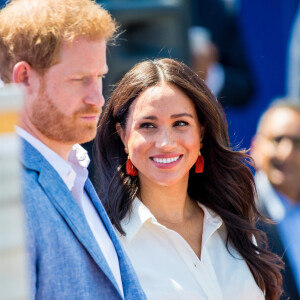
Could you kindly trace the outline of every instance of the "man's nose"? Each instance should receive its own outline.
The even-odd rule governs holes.
[[[279,159],[283,161],[290,158],[292,155],[295,149],[294,150],[294,146],[293,141],[287,138],[283,138],[278,144],[276,150],[276,155],[278,158]]]
[[[84,98],[84,102],[87,104],[92,105],[97,107],[101,107],[104,105],[105,101],[102,91],[102,79],[99,83],[99,80],[91,83],[88,88],[86,97]]]

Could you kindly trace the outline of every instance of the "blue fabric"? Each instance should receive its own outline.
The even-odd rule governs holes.
[[[79,300],[90,299],[122,299],[118,286],[106,261],[91,231],[83,213],[72,194],[57,173],[41,154],[23,139],[23,199],[25,208],[27,224],[30,282],[32,295],[32,299],[52,300],[57,299]],[[118,240],[111,223],[90,181],[87,180],[85,188],[95,206],[104,225],[113,242],[118,256],[125,299],[146,299],[130,261]]]
[[[294,206],[289,200],[282,196],[283,195],[278,194],[281,201],[285,208],[285,215],[283,219],[278,223],[278,230],[280,234],[283,244],[286,250],[286,254],[290,262],[290,266],[294,275],[294,276],[299,294],[300,294],[300,254],[299,256],[300,250],[300,204]]]
[[[256,92],[252,100],[246,105],[239,108],[229,107],[225,107],[230,132],[231,142],[241,148],[248,148],[255,133],[258,120],[260,116],[274,99],[286,95],[286,77],[288,41],[290,36],[292,23],[300,0],[239,0],[240,5],[239,20],[240,30],[255,83]]]

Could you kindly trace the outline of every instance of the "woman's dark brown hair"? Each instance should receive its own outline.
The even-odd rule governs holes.
[[[188,193],[191,198],[203,204],[218,214],[225,223],[228,234],[226,243],[234,246],[246,262],[258,285],[264,292],[267,300],[274,300],[280,297],[282,280],[280,272],[281,263],[279,258],[267,250],[265,235],[255,228],[256,222],[259,215],[255,205],[255,196],[256,192],[253,175],[247,166],[251,161],[250,157],[243,151],[233,151],[230,145],[226,119],[222,107],[203,81],[188,67],[182,63],[171,59],[160,59],[152,61],[145,61],[138,64],[129,71],[116,87],[101,119],[95,143],[96,151],[96,162],[100,172],[98,180],[100,186],[99,193],[109,216],[117,229],[124,235],[120,222],[131,209],[133,200],[139,191],[138,177],[132,178],[126,174],[125,165],[127,158],[122,141],[116,131],[117,122],[125,130],[129,107],[133,101],[147,88],[163,83],[173,84],[183,91],[191,100],[194,104],[201,124],[205,129],[202,152],[205,162],[205,169],[203,173],[197,175],[192,167],[189,174]]]

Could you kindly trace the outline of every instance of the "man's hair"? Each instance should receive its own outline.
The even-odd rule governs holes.
[[[278,110],[279,109],[288,109],[293,111],[297,113],[300,113],[300,99],[291,98],[287,97],[282,97],[284,98],[277,98],[271,102],[269,106],[262,114],[259,119],[256,132],[258,133],[262,133],[262,131],[265,127],[266,123],[266,120],[268,120],[268,116],[270,116],[273,112]]]
[[[76,37],[83,37],[92,40],[102,38],[107,41],[111,40],[116,30],[116,24],[108,12],[101,7],[92,0],[13,0],[0,11],[0,65],[1,79],[6,83],[11,82],[13,68],[16,63],[20,61],[26,61],[36,70],[43,73],[51,66],[59,53],[62,42],[71,43]]]

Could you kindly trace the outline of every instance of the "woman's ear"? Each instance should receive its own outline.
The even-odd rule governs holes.
[[[127,147],[126,136],[125,130],[121,127],[120,123],[116,123],[116,130],[125,147]]]

